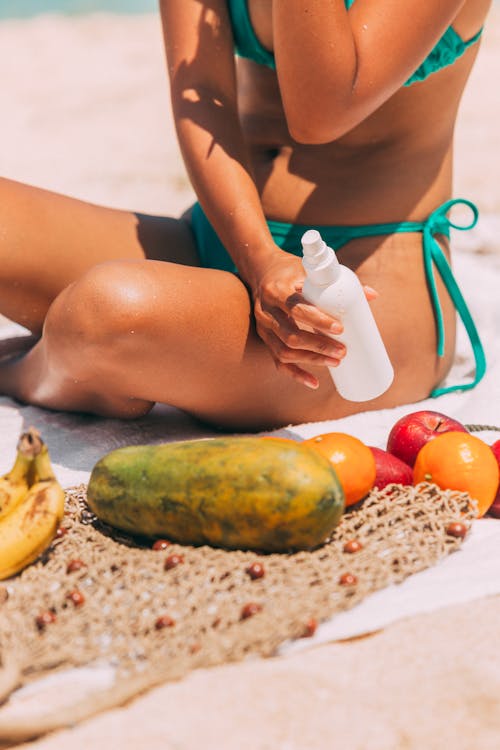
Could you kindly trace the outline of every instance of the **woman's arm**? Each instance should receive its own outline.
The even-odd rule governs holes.
[[[257,331],[270,350],[277,367],[307,385],[317,388],[318,380],[306,370],[313,365],[332,365],[344,348],[331,339],[332,331],[340,332],[342,328],[333,318],[306,302],[300,293],[304,275],[300,259],[278,248],[270,235],[252,173],[238,116],[233,41],[226,0],[160,0],[174,117],[181,151],[195,191],[208,217],[252,292]]]
[[[277,70],[286,118],[291,135],[299,142],[314,144],[330,142],[347,132],[372,113],[401,87],[437,43],[464,3],[464,0],[356,0],[348,12],[343,0],[273,0],[273,35]]]
[[[251,285],[257,269],[277,251],[265,221],[260,200],[252,175],[238,117],[233,42],[225,0],[213,0],[207,3],[196,0],[160,0],[170,84],[172,107],[180,146],[194,190],[208,217],[237,266],[243,279]]]

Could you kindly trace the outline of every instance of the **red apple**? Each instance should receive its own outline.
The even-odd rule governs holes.
[[[489,509],[488,513],[496,518],[500,518],[500,485],[499,487],[496,496],[492,504]],[[496,458],[498,464],[500,469],[500,440],[498,440],[490,446]]]
[[[442,433],[450,431],[457,431],[468,432],[464,425],[450,417],[435,411],[424,410],[405,415],[396,422],[390,431],[387,443],[387,451],[413,467],[419,450],[430,440]]]
[[[375,458],[376,468],[376,476],[374,484],[374,488],[383,489],[388,485],[393,483],[405,485],[413,485],[413,471],[410,466],[395,456],[382,449],[375,447],[369,446]]]

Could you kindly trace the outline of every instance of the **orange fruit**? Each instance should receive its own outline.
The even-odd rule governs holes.
[[[466,492],[478,502],[478,517],[483,516],[494,500],[499,484],[499,468],[494,454],[489,445],[477,437],[467,433],[450,431],[434,438],[422,447],[417,456],[414,468],[414,483],[429,482],[436,484],[441,488]]]
[[[376,476],[376,465],[374,456],[370,448],[357,438],[348,434],[337,432],[323,434],[304,440],[302,444],[313,448],[329,460],[336,472],[345,494],[345,505],[349,506],[357,502],[367,495],[373,487]]]

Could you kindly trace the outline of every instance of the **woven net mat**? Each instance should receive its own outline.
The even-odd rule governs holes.
[[[369,594],[430,566],[457,548],[463,540],[446,533],[449,523],[458,521],[469,527],[474,516],[473,502],[467,494],[440,490],[434,485],[423,484],[416,487],[389,486],[384,491],[373,491],[362,504],[345,514],[330,539],[318,549],[287,554],[265,554],[172,544],[162,550],[152,550],[151,540],[136,541],[104,527],[87,508],[84,486],[68,490],[63,530],[40,560],[0,588],[0,655],[4,676],[0,669],[0,692],[9,693],[7,675],[15,663],[18,684],[24,685],[61,670],[84,665],[112,665],[115,676],[113,685],[86,698],[64,715],[67,723],[122,702],[152,685],[181,677],[194,668],[243,659],[250,655],[271,656],[285,640],[312,635],[316,624],[358,603]],[[55,727],[48,717],[31,726],[26,716],[22,730],[2,721],[0,708],[0,740],[9,737],[25,738]],[[345,544],[354,540],[362,545],[356,552],[345,551]],[[166,559],[176,555],[178,564],[166,569]],[[39,616],[45,611],[53,622],[42,623]]]

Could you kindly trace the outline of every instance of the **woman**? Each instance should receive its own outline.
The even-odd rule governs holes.
[[[147,413],[156,401],[168,403],[227,429],[250,430],[341,417],[362,409],[384,408],[425,398],[448,373],[454,354],[455,306],[467,324],[477,359],[476,382],[484,368],[479,340],[444,258],[449,257],[447,210],[451,193],[453,131],[460,99],[475,58],[490,0],[405,0],[349,0],[347,9],[343,0],[162,0],[161,7],[174,116],[181,150],[200,204],[180,220],[143,216],[98,207],[8,181],[1,183],[0,312],[32,330],[35,343],[26,353],[12,352],[0,362],[0,391],[22,401],[46,407],[128,418]],[[326,367],[338,365],[346,351],[334,336],[342,331],[341,323],[306,302],[300,294],[304,275],[299,255],[301,232],[314,225],[362,280],[395,370],[394,384],[381,397],[361,405],[340,398]],[[431,254],[441,270],[434,292]]]

